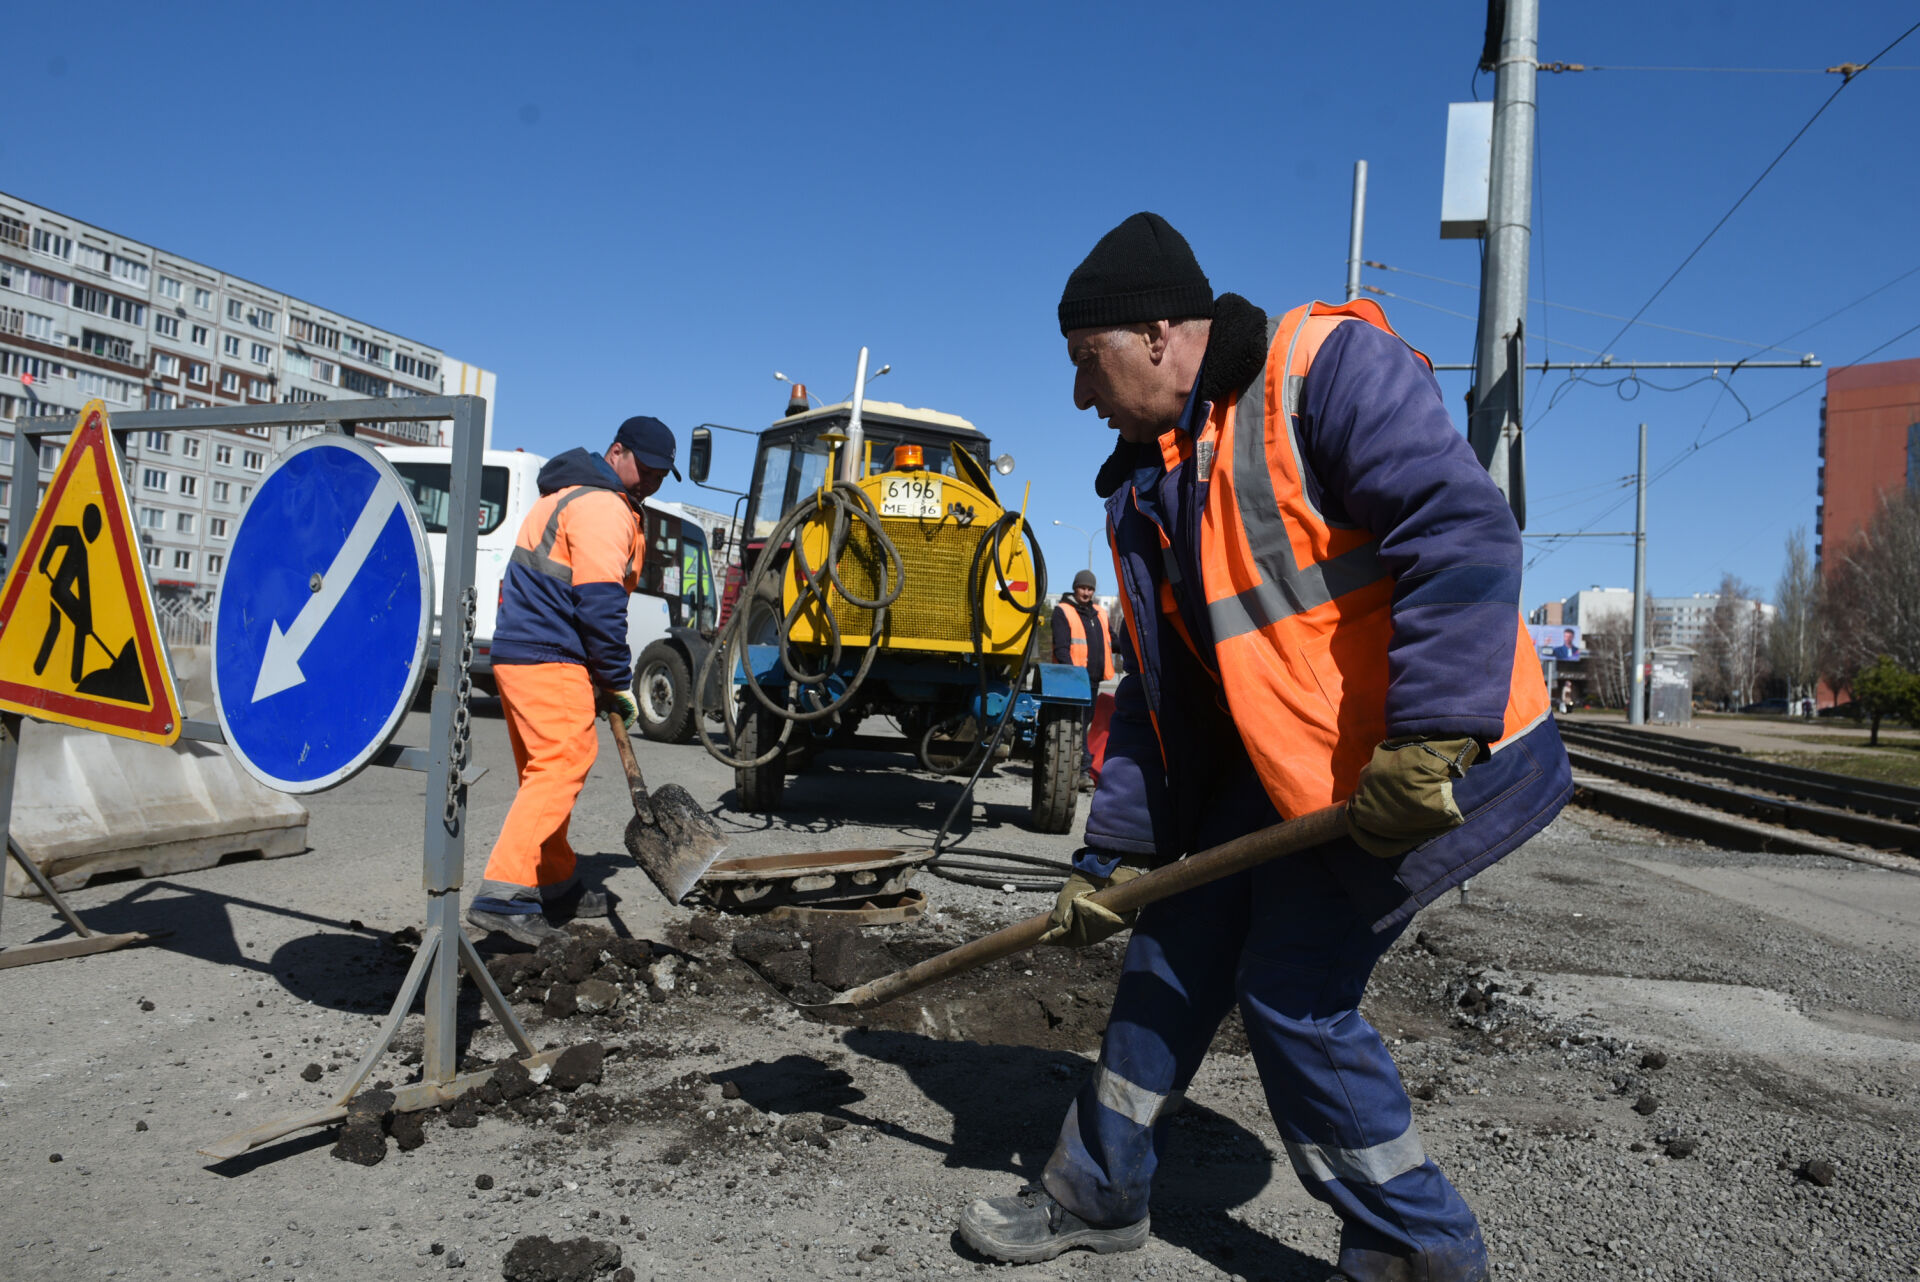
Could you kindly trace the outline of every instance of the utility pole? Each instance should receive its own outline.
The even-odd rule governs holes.
[[[1538,0],[1505,0],[1505,24],[1497,56],[1486,237],[1479,311],[1473,396],[1468,435],[1477,456],[1506,496],[1522,529],[1525,525],[1525,479],[1522,428],[1522,394],[1526,367],[1525,328],[1529,272],[1532,165],[1536,115],[1535,84],[1537,68]]]
[[[1345,301],[1354,301],[1361,291],[1360,278],[1365,213],[1367,166],[1366,160],[1357,160],[1354,167],[1349,253],[1347,261],[1347,271]]]
[[[1645,573],[1647,463],[1646,424],[1640,423],[1638,434],[1638,463],[1636,489],[1636,518],[1634,540],[1634,568],[1631,671],[1628,722],[1631,726],[1645,724],[1645,705],[1646,625],[1647,605]]]

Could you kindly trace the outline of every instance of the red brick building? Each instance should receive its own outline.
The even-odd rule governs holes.
[[[1882,495],[1895,487],[1920,484],[1920,358],[1835,368],[1828,372],[1820,432],[1819,508],[1815,525],[1815,555],[1824,563],[1823,550],[1841,548],[1865,526],[1877,509]]]

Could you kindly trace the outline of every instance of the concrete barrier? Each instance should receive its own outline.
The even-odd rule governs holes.
[[[237,766],[224,746],[183,741],[167,748],[64,727],[28,722],[22,731],[10,832],[14,843],[62,890],[83,886],[95,876],[132,869],[147,877],[213,867],[232,855],[276,857],[305,851],[308,811],[293,798],[264,787]],[[36,894],[32,881],[8,859],[4,893],[16,896]]]

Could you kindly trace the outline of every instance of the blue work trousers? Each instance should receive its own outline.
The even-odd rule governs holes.
[[[1096,1072],[1072,1105],[1043,1178],[1048,1191],[1072,1212],[1099,1226],[1132,1223],[1146,1215],[1159,1152],[1161,1121],[1192,1080],[1225,1014],[1237,999],[1278,1133],[1304,1188],[1343,1220],[1339,1267],[1356,1282],[1477,1282],[1488,1274],[1485,1249],[1474,1214],[1422,1147],[1396,1067],[1377,1033],[1356,1009],[1374,966],[1404,926],[1373,933],[1379,881],[1390,881],[1392,870],[1345,839],[1149,905],[1134,927]]]

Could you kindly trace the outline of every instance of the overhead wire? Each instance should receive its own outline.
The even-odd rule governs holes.
[[[1635,324],[1717,234],[1853,81],[1855,75],[1847,75],[1734,202],[1731,206],[1669,274],[1606,345],[1610,347]],[[1920,29],[1918,20],[1861,66],[1860,70],[1871,68],[1878,60]]]

